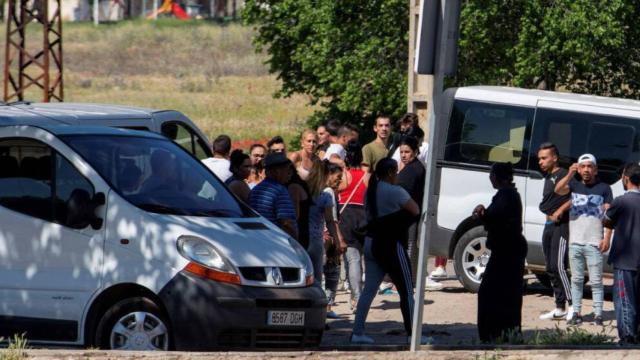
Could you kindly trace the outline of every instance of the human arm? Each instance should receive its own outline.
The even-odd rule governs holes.
[[[556,185],[554,190],[557,194],[561,195],[565,195],[569,193],[570,191],[569,183],[576,173],[578,167],[577,163],[575,163],[570,166],[566,176],[559,180]]]
[[[563,215],[571,206],[571,200],[568,200],[555,211],[550,215],[548,217],[549,220],[555,222],[559,222]]]
[[[402,206],[402,209],[406,211],[411,215],[414,216],[418,216],[420,213],[420,209],[418,205],[413,199],[409,198],[409,200],[405,202]]]
[[[337,220],[334,217],[334,212],[332,206],[325,207],[325,223],[328,231],[336,248],[340,250],[341,253],[346,251],[347,245],[339,228]]]
[[[296,218],[300,218],[300,205],[302,201],[306,200],[306,194],[303,189],[301,185],[293,183],[295,184],[289,184],[288,189],[289,195],[295,211]]]
[[[239,181],[234,181],[228,186],[230,190],[244,202],[248,204],[249,202],[250,187],[243,181],[237,180]]]
[[[296,212],[292,201],[286,188],[283,185],[278,191],[274,206],[276,213],[276,217],[278,224],[283,230],[296,239],[298,239],[296,217]]]
[[[284,219],[278,219],[277,221],[280,228],[293,238],[297,240],[298,240],[298,235],[296,223],[292,220],[290,219],[286,219],[282,218]]]

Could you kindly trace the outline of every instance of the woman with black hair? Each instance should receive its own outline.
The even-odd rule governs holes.
[[[419,151],[418,139],[412,137],[405,137],[400,142],[398,147],[402,168],[398,174],[398,184],[408,192],[421,209],[423,200],[426,171],[424,166],[417,158]],[[417,249],[418,227],[418,219],[411,224],[408,233],[407,243],[403,244],[407,250],[412,266],[411,270],[414,284],[416,274],[418,253]],[[442,285],[437,282],[431,286],[437,286],[442,287]]]
[[[343,257],[351,293],[351,310],[355,313],[356,306],[362,290],[362,253],[363,239],[361,235],[357,230],[366,224],[366,217],[364,207],[364,198],[366,190],[365,177],[365,172],[361,168],[362,158],[362,149],[360,145],[357,141],[353,140],[346,145],[346,153],[345,160],[346,170],[343,177],[343,182],[340,188],[339,200],[341,220],[339,225],[347,246],[346,252]]]
[[[419,215],[419,207],[406,190],[396,184],[398,167],[395,160],[388,158],[383,158],[377,163],[373,176],[371,176],[365,198],[368,229],[364,249],[366,274],[364,288],[358,302],[355,320],[351,339],[351,343],[373,343],[374,339],[364,334],[364,326],[370,306],[385,275],[389,274],[399,293],[401,310],[403,317],[405,330],[410,337],[411,333],[413,302],[413,293],[411,273],[411,268],[405,248],[402,244],[407,242],[408,228]]]
[[[312,201],[307,183],[301,178],[293,162],[290,161],[291,177],[287,185],[288,192],[295,210],[298,230],[298,242],[306,249],[309,245],[309,218],[310,208],[313,202]]]
[[[237,149],[230,154],[230,171],[233,175],[224,182],[230,190],[239,198],[246,203],[248,203],[250,189],[246,181],[250,174],[252,166],[250,157],[241,150]]]
[[[484,342],[493,342],[497,340],[508,341],[509,337],[520,334],[521,328],[521,315],[523,296],[523,280],[525,261],[527,250],[527,244],[522,232],[522,205],[520,196],[513,182],[513,169],[511,163],[496,163],[491,167],[490,178],[493,187],[498,190],[488,209],[481,205],[476,206],[473,212],[473,217],[482,221],[487,231],[487,238],[486,245],[491,251],[491,255],[482,279],[478,294],[478,329],[480,340]]]

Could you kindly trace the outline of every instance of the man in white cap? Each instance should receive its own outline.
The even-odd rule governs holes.
[[[557,182],[555,192],[561,195],[571,193],[571,202],[569,232],[569,256],[571,272],[571,289],[573,305],[573,314],[567,323],[571,325],[582,325],[582,315],[581,311],[584,280],[584,268],[587,267],[591,284],[593,302],[594,324],[602,326],[602,314],[604,290],[602,281],[603,261],[603,253],[610,248],[611,230],[603,228],[602,221],[605,212],[613,200],[612,192],[610,186],[600,181],[597,176],[597,165],[596,158],[591,154],[583,154],[578,158],[578,162],[571,166],[566,176]],[[575,178],[576,173],[580,175],[580,180]]]

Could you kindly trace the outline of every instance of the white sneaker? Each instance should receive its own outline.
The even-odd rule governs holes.
[[[573,318],[574,314],[573,307],[571,306],[569,306],[567,310],[566,317],[566,321],[570,321]]]
[[[539,317],[540,320],[561,320],[566,318],[568,312],[565,310],[557,308],[553,310],[546,313],[541,314]]]
[[[425,285],[425,290],[430,291],[435,291],[442,290],[444,286],[440,283],[430,278],[432,277],[427,277]]]
[[[440,279],[446,279],[447,277],[446,269],[443,267],[437,267],[430,273],[429,277],[435,280]]]
[[[382,282],[379,287],[378,293],[381,294],[386,290],[388,289],[392,289],[393,287],[393,283],[389,282]]]
[[[373,344],[375,343],[374,339],[366,335],[357,335],[352,333],[351,335],[350,342],[353,344]]]

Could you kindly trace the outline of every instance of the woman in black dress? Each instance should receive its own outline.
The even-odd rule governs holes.
[[[482,280],[478,294],[478,327],[479,337],[482,342],[508,341],[507,335],[519,334],[521,330],[521,315],[523,296],[523,279],[527,244],[522,232],[522,205],[520,196],[513,182],[513,169],[511,163],[496,163],[491,167],[490,179],[494,188],[498,190],[489,207],[478,205],[473,212],[474,218],[481,220],[488,232],[486,245],[492,252]]]

